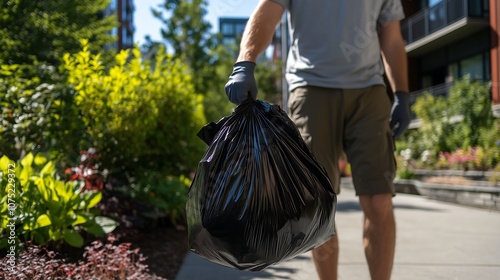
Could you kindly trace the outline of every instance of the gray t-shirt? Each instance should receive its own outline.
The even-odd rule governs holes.
[[[377,24],[382,25],[392,21],[398,21],[404,18],[404,14],[400,0],[271,0],[281,5],[288,11],[288,16],[291,44],[288,57],[286,78],[291,91],[297,87],[307,85],[331,88],[361,88],[383,83],[383,68],[377,31]]]

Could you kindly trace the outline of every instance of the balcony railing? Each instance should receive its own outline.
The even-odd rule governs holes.
[[[426,92],[427,92],[434,96],[435,97],[448,97],[449,95],[450,89],[454,84],[454,82],[447,82],[449,83],[445,83],[437,85],[420,90],[411,92],[411,102],[414,103],[417,97],[418,97]]]
[[[472,17],[477,18],[488,18],[489,14],[488,9],[489,9],[487,1],[475,0],[444,0],[436,5],[425,9],[415,14],[404,21],[401,26],[402,35],[407,44],[410,44],[460,20],[464,18]]]

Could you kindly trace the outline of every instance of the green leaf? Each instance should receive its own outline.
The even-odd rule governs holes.
[[[10,162],[11,162],[9,158],[7,156],[3,155],[0,159],[0,171],[4,171],[4,172],[8,170]]]
[[[31,166],[33,162],[34,158],[32,153],[30,153],[26,155],[21,161],[21,165],[24,167],[31,167]]]
[[[36,225],[35,225],[34,229],[40,228],[51,225],[51,221],[48,215],[44,214],[43,214],[39,216],[36,221]]]
[[[29,181],[30,171],[31,167],[24,167],[21,172],[19,176],[19,180],[21,184],[21,186],[26,186]]]
[[[84,243],[84,240],[82,236],[76,231],[72,229],[65,229],[63,235],[65,241],[70,245],[74,247],[82,247]]]
[[[84,225],[84,228],[87,232],[97,236],[101,236],[111,232],[118,226],[118,223],[112,219],[102,216],[97,216],[94,220],[90,221]]]
[[[77,225],[86,223],[87,222],[87,218],[81,215],[76,215],[76,219],[72,224],[73,227]]]
[[[54,231],[51,229],[49,229],[49,236],[51,240],[56,241],[61,239],[61,236],[59,231]]]
[[[0,249],[2,249],[8,247],[8,240],[7,238],[3,238],[1,239],[0,240]]]
[[[113,231],[118,225],[118,223],[114,220],[110,218],[103,216],[96,216],[95,219],[96,223],[101,227],[106,234],[107,234]]]
[[[42,196],[42,197],[45,201],[49,201],[49,196],[48,191],[45,184],[45,178],[41,177],[40,177],[35,180],[35,184],[39,192]],[[52,180],[52,178],[48,177],[47,176],[47,180]]]
[[[48,174],[52,174],[54,172],[55,168],[55,167],[52,161],[49,161],[43,168],[40,173],[40,175]]]
[[[34,159],[35,166],[36,165],[42,165],[46,163],[47,162],[47,158],[39,154],[37,154]]]
[[[95,192],[89,197],[87,205],[87,209],[94,207],[95,205],[101,201],[102,197],[102,192]]]
[[[83,225],[83,229],[87,232],[93,235],[97,236],[101,236],[105,235],[105,233],[101,226],[94,221],[95,220],[90,220],[85,224]]]

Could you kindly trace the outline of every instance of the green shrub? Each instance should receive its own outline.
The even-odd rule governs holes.
[[[54,163],[41,156],[34,157],[30,152],[25,158],[15,162],[4,156],[0,160],[0,249],[14,243],[19,245],[21,241],[34,241],[39,244],[52,242],[58,245],[64,241],[73,247],[80,247],[84,245],[84,240],[80,233],[81,230],[97,236],[101,236],[112,231],[117,226],[116,222],[108,218],[99,215],[94,207],[100,202],[102,195],[101,191],[84,190],[84,183],[80,181],[66,182],[60,180],[56,172]]]
[[[131,189],[129,193],[132,197],[153,207],[142,214],[147,217],[156,220],[163,218],[167,218],[175,225],[183,216],[187,197],[186,196],[192,181],[184,176],[176,177],[163,175],[158,173],[152,173],[148,172],[141,180],[132,184]]]
[[[416,150],[430,150],[436,153],[447,149],[446,144],[447,131],[451,125],[449,122],[450,117],[447,111],[448,104],[446,98],[440,97],[435,97],[428,93],[425,94],[417,98],[413,109],[418,117],[422,120],[421,126],[416,133],[413,134],[413,142],[417,144]]]
[[[494,118],[492,110],[492,106],[490,90],[491,85],[478,81],[474,81],[468,77],[459,81],[452,87],[448,101],[448,111],[450,116],[463,116],[463,120],[454,124],[450,128],[450,133],[452,137],[447,137],[446,143],[450,149],[459,148],[465,148],[480,146],[485,148],[494,146],[496,142],[481,142],[483,134],[487,134],[494,129]],[[488,137],[484,140],[492,141]]]
[[[30,152],[34,153],[56,151],[68,158],[78,155],[80,146],[86,137],[77,113],[72,105],[74,93],[60,82],[58,74],[52,67],[41,65],[30,66],[22,65],[0,65],[0,105],[2,118],[0,120],[0,156],[5,155],[11,158],[20,158]]]
[[[489,183],[495,186],[499,186],[500,188],[500,163],[498,163],[494,169],[492,171],[494,172],[490,177],[488,181],[489,181]]]
[[[400,179],[413,179],[415,178],[415,174],[411,169],[407,168],[403,168],[402,170],[398,171],[396,177]]]
[[[206,121],[203,112],[203,98],[195,91],[186,67],[178,61],[172,60],[162,48],[153,62],[142,60],[138,47],[131,51],[125,50],[116,55],[116,64],[106,71],[101,63],[100,56],[91,54],[87,44],[84,40],[82,51],[73,55],[67,54],[64,58],[64,68],[67,73],[69,85],[77,91],[75,102],[86,127],[86,131],[92,140],[92,145],[99,151],[102,168],[109,169],[110,175],[123,174],[139,178],[147,171],[153,171],[171,175],[185,174],[194,169],[205,148],[202,141],[197,138],[196,134]]]
[[[461,80],[457,81],[451,89],[450,94],[448,98],[440,97],[435,97],[427,93],[417,98],[416,102],[413,108],[418,118],[422,119],[422,125],[418,130],[418,141],[419,150],[430,150],[435,153],[442,152],[450,152],[461,148],[466,149],[470,147],[482,147],[487,148],[495,146],[495,141],[498,140],[498,130],[495,126],[495,119],[491,110],[490,85],[466,77]]]

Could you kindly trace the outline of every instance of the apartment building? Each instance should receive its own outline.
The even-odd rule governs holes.
[[[241,17],[242,18],[234,17],[219,17],[219,31],[222,36],[222,44],[229,46],[236,46],[237,48],[242,36],[247,22],[249,18]],[[270,45],[273,48],[270,53],[266,52],[266,54],[259,57],[258,59],[259,61],[271,59],[271,63],[272,62],[279,58],[278,52],[280,51],[279,37],[278,37],[280,33],[278,29],[274,36],[272,41]],[[237,56],[237,52],[233,55]]]
[[[242,35],[247,22],[249,18],[243,18],[223,17],[219,17],[219,30],[222,35],[222,42],[224,45],[228,45],[232,44],[237,45]]]
[[[400,25],[405,42],[409,65],[409,75],[410,89],[416,97],[422,92],[427,91],[437,96],[447,96],[450,88],[454,81],[466,75],[470,75],[474,79],[492,82],[492,98],[495,110],[499,110],[500,96],[499,88],[500,82],[499,47],[500,27],[500,4],[498,0],[402,0],[406,16]]]
[[[111,32],[112,35],[117,36],[117,41],[109,47],[111,47],[119,51],[119,50],[131,48],[134,46],[133,35],[135,30],[133,16],[135,8],[133,0],[111,0],[110,4],[106,10],[104,14],[116,14],[119,22],[119,26],[113,29]]]

